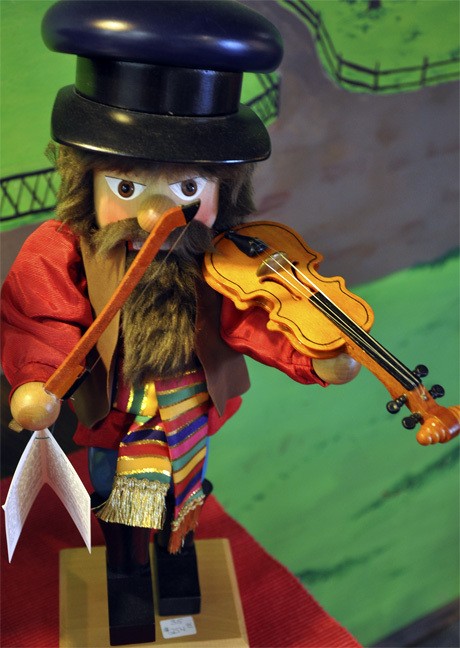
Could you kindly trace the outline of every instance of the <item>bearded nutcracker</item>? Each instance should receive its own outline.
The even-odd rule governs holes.
[[[330,360],[314,360],[294,350],[282,334],[266,330],[266,313],[257,307],[243,312],[206,285],[201,272],[202,260],[216,234],[235,226],[252,213],[251,180],[254,164],[270,156],[270,141],[264,125],[252,111],[239,103],[243,72],[275,70],[283,56],[279,32],[259,14],[234,1],[169,0],[117,2],[60,0],[47,12],[43,22],[43,37],[50,50],[77,55],[76,84],[59,90],[52,114],[52,155],[61,178],[56,217],[40,226],[24,244],[3,286],[3,368],[12,387],[11,408],[15,420],[28,430],[51,426],[59,414],[60,402],[42,387],[104,307],[157,220],[169,207],[199,202],[197,213],[184,234],[173,233],[100,339],[86,363],[93,371],[72,397],[79,422],[74,441],[88,447],[90,476],[94,487],[93,504],[106,540],[111,644],[153,640],[154,627],[149,552],[150,529],[157,529],[155,546],[160,584],[160,614],[194,614],[201,608],[193,535],[200,511],[211,486],[205,476],[210,437],[235,413],[249,384],[243,353],[277,368],[301,383],[347,382],[357,373],[355,362],[342,354]],[[132,605],[139,593],[144,605]]]

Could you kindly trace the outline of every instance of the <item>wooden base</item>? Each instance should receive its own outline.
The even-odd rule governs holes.
[[[193,618],[198,633],[186,637],[164,639],[159,621],[170,617],[160,617],[155,613],[156,641],[152,644],[137,644],[137,646],[162,646],[171,645],[184,648],[192,644],[211,648],[249,648],[241,603],[229,543],[226,539],[196,541],[202,599],[202,612]],[[92,648],[109,646],[107,595],[104,547],[94,547],[90,555],[86,549],[68,549],[60,552],[60,648]]]

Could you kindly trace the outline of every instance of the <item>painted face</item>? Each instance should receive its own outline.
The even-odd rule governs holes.
[[[153,174],[141,169],[136,169],[125,176],[120,176],[119,172],[103,171],[96,171],[94,175],[94,198],[97,222],[100,228],[112,223],[129,218],[136,218],[141,210],[149,206],[149,200],[156,201],[160,196],[171,200],[172,204],[181,205],[200,200],[200,207],[194,219],[201,222],[207,226],[212,227],[216,219],[218,207],[218,181],[198,176],[191,169],[189,173],[182,172],[175,174]]]

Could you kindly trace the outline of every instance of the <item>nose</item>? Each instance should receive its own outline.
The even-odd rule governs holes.
[[[159,194],[148,197],[141,205],[137,217],[138,224],[145,231],[150,232],[153,228],[155,224],[164,212],[176,205],[169,197]]]

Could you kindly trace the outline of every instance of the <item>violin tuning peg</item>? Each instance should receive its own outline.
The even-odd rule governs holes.
[[[429,372],[428,368],[424,365],[420,364],[415,367],[415,368],[412,373],[418,378],[423,378],[427,376]]]
[[[430,395],[435,399],[443,397],[445,394],[445,389],[440,385],[436,384],[434,385],[433,385],[429,391]]]
[[[416,425],[418,423],[422,421],[422,416],[418,413],[413,413],[411,416],[405,417],[402,421],[404,428],[409,429],[413,429]]]
[[[403,396],[388,402],[386,406],[387,411],[392,414],[399,412],[401,408],[407,400],[406,396],[403,395]]]

